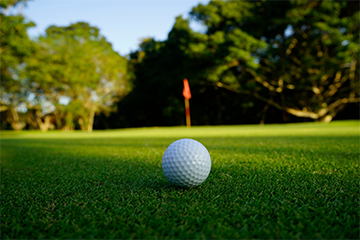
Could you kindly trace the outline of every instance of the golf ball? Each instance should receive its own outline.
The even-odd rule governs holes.
[[[189,139],[181,139],[172,143],[165,151],[162,160],[162,168],[164,173],[166,177],[172,184],[183,187],[194,187],[199,185],[206,180],[210,172],[211,166],[211,160],[210,155],[207,149],[199,142],[195,140]]]

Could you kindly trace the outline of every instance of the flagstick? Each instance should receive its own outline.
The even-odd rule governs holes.
[[[189,129],[191,127],[190,114],[189,103],[189,99],[185,98],[185,103],[186,119],[186,124]]]

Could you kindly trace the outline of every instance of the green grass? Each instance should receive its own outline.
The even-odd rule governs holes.
[[[340,238],[359,239],[359,142],[360,126],[358,121],[344,121],[325,124],[320,123],[252,126],[194,127],[190,129],[183,127],[128,129],[111,131],[96,131],[92,133],[76,132],[19,132],[1,132],[1,239],[65,238],[69,239],[108,238],[153,238],[217,238],[336,239]],[[208,179],[201,185],[195,188],[185,189],[172,186],[162,173],[161,160],[166,147],[174,141],[185,137],[196,139],[206,146],[212,158],[212,168]]]

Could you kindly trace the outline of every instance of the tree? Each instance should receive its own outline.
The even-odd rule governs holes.
[[[186,60],[182,51],[179,46],[168,41],[164,42],[160,42],[150,38],[145,38],[141,44],[139,50],[130,54],[130,59],[129,63],[131,69],[134,86],[133,91],[119,104],[121,109],[128,113],[124,122],[125,126],[166,126],[179,124],[179,120],[183,118],[182,80],[186,77],[188,72]]]
[[[311,1],[267,2],[213,1],[206,6],[201,4],[194,8],[191,13],[193,18],[203,23],[207,28],[206,33],[198,39],[202,45],[201,51],[188,49],[194,58],[206,58],[212,53],[214,57],[213,64],[210,64],[205,72],[204,78],[221,88],[242,94],[248,94],[266,103],[264,110],[271,106],[280,110],[287,114],[328,122],[350,102],[359,102],[359,96],[359,7],[359,2]]]
[[[184,109],[184,105],[182,93],[183,78],[189,78],[193,85],[195,77],[192,75],[197,72],[192,70],[196,67],[191,61],[185,53],[184,50],[192,37],[193,33],[189,27],[189,23],[181,17],[178,17],[174,26],[167,40],[162,42],[149,38],[145,38],[140,45],[139,50],[130,54],[130,65],[134,86],[133,90],[118,106],[129,114],[123,117],[119,116],[115,116],[115,118],[120,118],[125,126],[164,126],[179,125],[183,123]],[[117,124],[121,121],[116,120]],[[119,125],[114,126],[119,128]]]
[[[20,130],[25,127],[26,124],[24,119],[18,111],[18,107],[24,107],[27,100],[26,90],[27,80],[23,78],[24,74],[24,68],[26,60],[33,53],[34,49],[33,43],[29,38],[27,34],[27,28],[35,26],[35,24],[26,20],[20,13],[16,15],[11,15],[7,14],[10,9],[19,4],[24,4],[25,1],[0,1],[0,36],[0,77],[1,81],[0,92],[0,111],[6,113],[6,119],[14,130]]]
[[[95,114],[101,112],[106,114],[114,110],[114,101],[117,101],[126,95],[129,91],[131,86],[127,78],[127,60],[114,51],[111,45],[104,37],[99,34],[99,29],[83,22],[81,22],[65,27],[50,26],[46,31],[46,35],[39,38],[37,52],[32,59],[28,62],[27,69],[38,102],[51,102],[55,109],[54,113],[57,119],[57,124],[66,129],[73,129],[73,121],[77,120],[82,130],[92,131],[94,118]],[[67,101],[64,105],[63,101]]]
[[[168,36],[167,40],[162,42],[149,38],[143,40],[138,50],[130,54],[130,65],[134,86],[133,91],[119,104],[119,108],[128,113],[127,116],[118,116],[114,114],[110,119],[113,127],[127,126],[159,126],[180,125],[184,124],[184,105],[182,93],[183,79],[188,78],[190,83],[192,95],[191,106],[192,123],[196,125],[211,124],[229,124],[252,123],[257,115],[249,112],[251,107],[259,105],[259,101],[253,100],[246,96],[241,98],[223,89],[212,83],[209,84],[209,79],[217,81],[217,73],[223,69],[216,65],[225,54],[220,51],[215,56],[214,51],[216,42],[221,40],[220,35],[210,40],[206,36],[192,30],[189,25],[189,21],[179,16]],[[249,46],[256,49],[253,42],[245,43]],[[241,116],[249,115],[245,118]]]

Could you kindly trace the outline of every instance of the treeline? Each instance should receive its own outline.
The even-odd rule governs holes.
[[[359,31],[360,15],[358,2],[312,1],[212,1],[207,5],[200,4],[191,10],[190,19],[177,18],[167,40],[159,41],[149,38],[143,40],[138,50],[124,57],[115,52],[97,28],[82,22],[63,27],[50,26],[44,35],[32,41],[27,37],[26,29],[34,24],[27,21],[20,15],[10,15],[5,12],[12,6],[9,1],[1,1],[1,125],[3,130],[10,126],[14,129],[40,129],[44,131],[50,128],[69,130],[76,129],[91,131],[94,127],[99,129],[129,127],[185,125],[182,79],[189,79],[192,96],[190,103],[192,121],[194,125],[311,121],[329,122],[352,103],[353,118],[359,116]],[[203,24],[205,31],[195,32],[189,26],[189,21],[197,21]],[[14,4],[23,4],[20,0]]]

